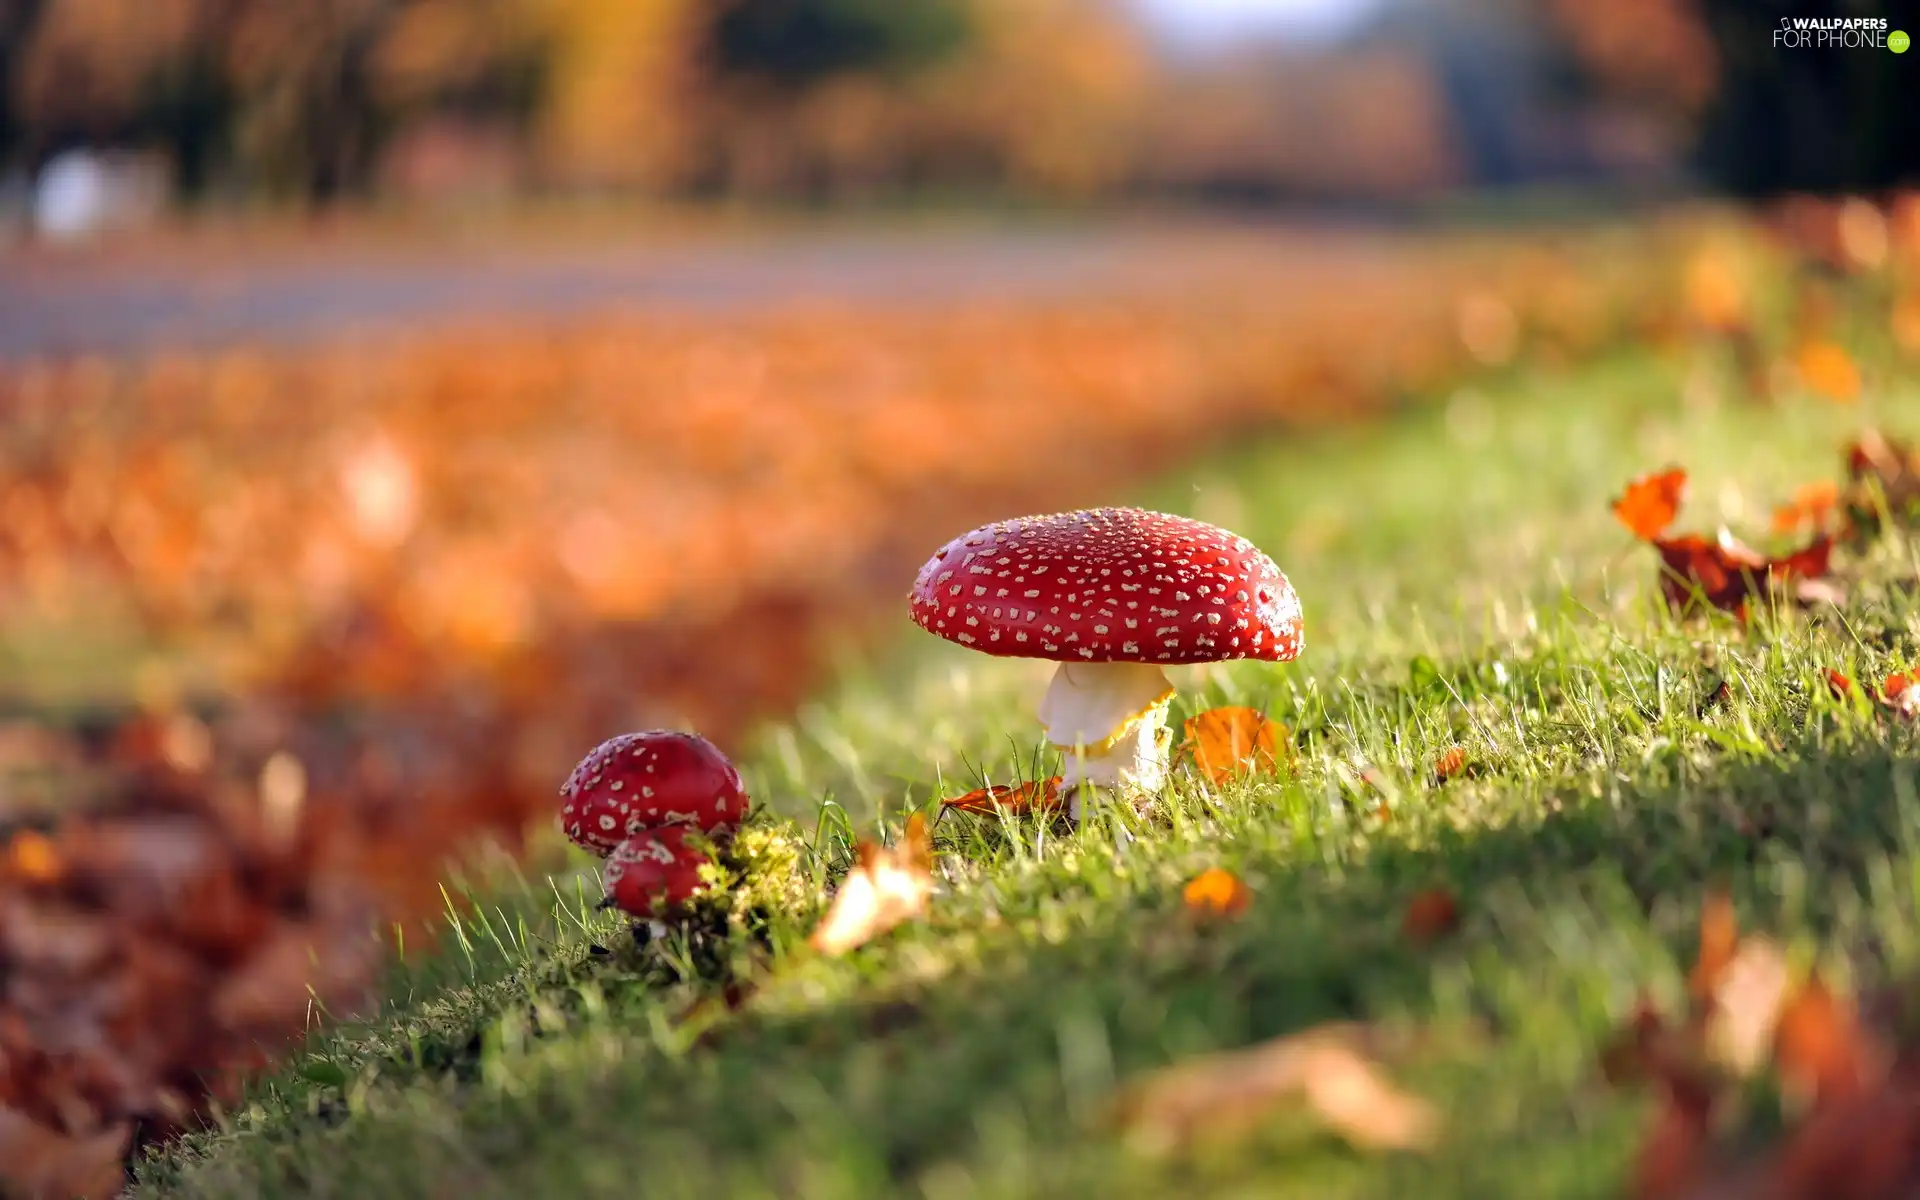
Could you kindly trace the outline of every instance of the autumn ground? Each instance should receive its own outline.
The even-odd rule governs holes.
[[[1188,778],[1148,817],[1107,811],[1075,833],[1036,817],[942,816],[935,827],[939,887],[926,915],[840,960],[803,953],[817,899],[774,900],[765,922],[772,958],[741,941],[718,953],[758,986],[684,1024],[690,1001],[719,994],[713,949],[636,952],[623,924],[596,912],[591,863],[476,882],[480,904],[456,921],[457,951],[417,957],[395,973],[384,1012],[324,1034],[226,1123],[142,1167],[141,1195],[974,1195],[1603,1196],[1619,1194],[1644,1138],[1652,1102],[1600,1080],[1599,1051],[1643,991],[1668,1004],[1682,994],[1703,895],[1724,880],[1745,922],[1783,937],[1790,958],[1859,988],[1920,967],[1913,728],[1827,686],[1829,668],[1869,681],[1914,663],[1913,558],[1904,543],[1881,542],[1851,564],[1843,608],[1679,622],[1660,601],[1653,558],[1607,511],[1628,478],[1674,461],[1693,473],[1683,528],[1726,522],[1763,539],[1771,509],[1808,481],[1839,476],[1841,447],[1865,422],[1920,425],[1916,376],[1873,357],[1865,411],[1791,389],[1759,406],[1722,350],[1622,350],[1578,369],[1526,362],[1452,390],[1392,425],[1258,441],[1166,473],[1131,499],[1227,524],[1273,552],[1305,599],[1310,647],[1298,663],[1197,670],[1184,681],[1176,719],[1222,704],[1259,706],[1290,729],[1298,757],[1282,772],[1208,786]],[[905,632],[891,653],[765,731],[744,762],[754,794],[797,822],[809,872],[823,880],[845,854],[844,833],[879,818],[894,840],[904,815],[979,784],[1033,775],[1038,671]],[[1168,1063],[1337,1020],[1365,1021],[1393,1044],[1391,1075],[1438,1109],[1439,1133],[1425,1152],[1356,1152],[1297,1108],[1240,1137],[1191,1146],[1174,1118],[1123,1120],[1128,1086]],[[1238,919],[1196,919],[1181,887],[1212,866],[1244,880],[1252,903]],[[1408,911],[1434,888],[1458,901],[1458,928]],[[1203,1104],[1203,1130],[1251,1101],[1224,1096]],[[667,984],[675,965],[709,982]]]

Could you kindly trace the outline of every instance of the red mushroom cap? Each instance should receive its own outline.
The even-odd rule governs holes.
[[[647,829],[671,825],[689,826],[710,833],[736,828],[746,815],[748,799],[737,771],[719,750],[699,735],[675,731],[655,730],[620,735],[601,743],[580,762],[561,789],[560,825],[571,841],[604,856],[623,840]]]
[[[603,873],[605,896],[620,910],[636,917],[649,918],[669,914],[685,906],[700,887],[699,867],[711,859],[685,841],[687,830],[676,826],[642,832],[615,845]]]
[[[1247,540],[1218,527],[1188,518],[1130,508],[1107,508],[1012,519],[983,526],[953,540],[923,566],[910,596],[913,619],[924,629],[983,653],[1071,662],[1137,662],[1172,665],[1245,658],[1287,662],[1302,648],[1302,616],[1298,596],[1273,561]]]

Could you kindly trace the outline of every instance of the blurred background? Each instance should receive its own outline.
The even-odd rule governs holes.
[[[10,225],[57,237],[186,206],[221,210],[398,202],[469,206],[583,196],[815,205],[946,200],[1078,203],[1131,199],[1344,205],[1402,202],[1476,189],[1578,184],[1641,193],[1700,187],[1743,193],[1885,187],[1912,170],[1920,150],[1920,118],[1897,89],[1905,62],[1887,53],[1785,52],[1769,36],[1781,16],[1898,16],[1888,6],[1819,0],[1788,4],[1734,0],[1033,0],[7,0],[0,8],[0,164]]]
[[[182,1128],[306,1022],[309,942],[331,988],[365,985],[367,929],[443,915],[440,867],[476,840],[557,856],[551,797],[578,756],[610,733],[665,724],[697,728],[754,765],[824,682],[895,645],[914,569],[950,536],[995,517],[1127,499],[1140,482],[1244,437],[1395,414],[1490,372],[1562,369],[1622,345],[1682,356],[1754,401],[1799,390],[1848,404],[1920,350],[1920,54],[1774,46],[1781,17],[1920,18],[1841,0],[489,0],[0,0],[0,844],[0,903],[67,886],[58,863],[213,863],[191,888],[87,894],[135,949],[53,978],[18,960],[0,974],[0,1031],[84,1016],[114,1083],[75,1118],[70,1081],[16,1053],[0,1101],[72,1134],[119,1120],[164,1077],[177,1100],[141,1136]],[[293,945],[242,1025],[200,1016],[200,995],[277,944]],[[1369,501],[1361,495],[1289,522],[1281,562],[1322,553]],[[116,974],[166,940],[190,965],[129,985]],[[236,917],[277,906],[281,943]],[[770,794],[782,812],[813,813],[819,796]],[[1231,495],[1195,515],[1234,525]],[[163,811],[173,832],[122,836]]]

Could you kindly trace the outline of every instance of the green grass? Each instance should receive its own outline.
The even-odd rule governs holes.
[[[1491,379],[1395,424],[1246,447],[1127,498],[1224,522],[1270,549],[1306,600],[1310,649],[1298,663],[1197,669],[1184,679],[1175,720],[1220,702],[1262,705],[1297,734],[1298,771],[1216,791],[1183,780],[1149,818],[1105,812],[1076,834],[1035,821],[946,817],[937,829],[942,885],[929,916],[840,961],[813,960],[800,948],[815,909],[799,904],[769,918],[777,979],[702,1036],[672,1020],[702,988],[635,954],[583,875],[490,882],[446,949],[399,966],[384,1011],[327,1033],[216,1130],[143,1167],[142,1196],[1028,1196],[1571,1197],[1616,1195],[1645,1119],[1644,1101],[1597,1080],[1595,1050],[1640,989],[1678,996],[1703,891],[1727,880],[1746,919],[1854,981],[1912,969],[1920,955],[1920,795],[1914,732],[1829,696],[1819,676],[1830,665],[1867,678],[1912,663],[1920,608],[1896,583],[1914,570],[1904,546],[1876,550],[1845,613],[1759,623],[1675,622],[1653,601],[1654,558],[1614,523],[1606,503],[1629,476],[1678,459],[1695,474],[1684,527],[1709,529],[1724,516],[1756,537],[1794,484],[1837,474],[1840,444],[1864,419],[1920,427],[1920,393],[1909,378],[1879,390],[1870,413],[1795,399],[1773,410],[1738,406],[1714,361],[1626,355],[1574,372]],[[1034,764],[1042,668],[970,654],[908,629],[895,653],[767,733],[746,766],[756,795],[797,820],[823,880],[853,830],[898,829],[905,810]],[[1447,1134],[1431,1156],[1360,1155],[1284,1114],[1254,1140],[1184,1158],[1142,1158],[1104,1120],[1118,1083],[1171,1061],[1344,1017],[1429,1030],[1422,1052],[1395,1073],[1444,1112]],[[1198,931],[1182,918],[1179,885],[1211,864],[1240,873],[1257,897],[1244,920]],[[1425,949],[1398,933],[1406,898],[1436,884],[1460,896],[1462,929]],[[1430,763],[1456,742],[1488,771],[1436,785]],[[1378,768],[1392,819],[1356,772]],[[1731,698],[1702,709],[1721,678]]]

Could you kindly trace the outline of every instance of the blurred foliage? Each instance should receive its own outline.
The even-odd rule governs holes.
[[[318,200],[375,192],[620,188],[671,196],[727,194],[820,201],[945,190],[1081,197],[1123,191],[1388,198],[1542,178],[1669,178],[1688,160],[1738,192],[1882,187],[1914,173],[1920,120],[1893,90],[1907,60],[1880,51],[1775,49],[1771,36],[1785,0],[1428,0],[1388,6],[1339,45],[1246,45],[1200,62],[1170,52],[1117,0],[112,0],[0,0],[0,159],[32,168],[71,145],[148,148],[165,155],[185,193],[209,187]],[[1791,5],[1793,16],[1870,15],[1848,0]]]
[[[908,5],[889,0],[722,0],[708,29],[712,62],[721,74],[762,77],[789,86],[804,86],[839,73],[923,66],[951,54],[964,43],[967,33],[966,14],[958,0],[922,0]]]

